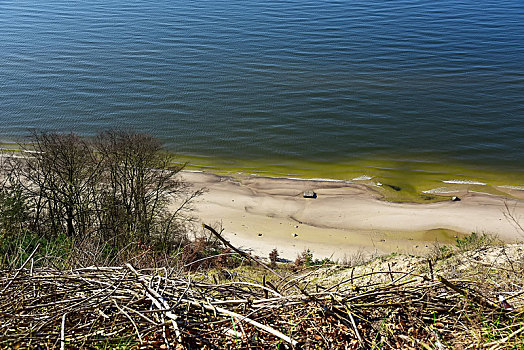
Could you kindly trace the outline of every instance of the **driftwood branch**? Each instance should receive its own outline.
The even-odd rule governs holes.
[[[484,335],[488,324],[492,335],[481,347],[502,348],[515,347],[522,342],[524,301],[520,288],[524,283],[524,271],[515,265],[515,271],[506,269],[503,277],[493,273],[489,279],[474,275],[459,278],[441,277],[437,282],[413,271],[413,266],[407,271],[395,271],[393,264],[381,270],[348,269],[343,271],[339,282],[330,282],[318,288],[313,283],[304,291],[310,281],[318,281],[332,270],[324,269],[287,277],[283,268],[279,271],[283,279],[275,275],[266,275],[265,283],[240,274],[222,279],[213,278],[214,271],[176,273],[163,269],[140,270],[130,265],[119,267],[89,267],[61,271],[47,268],[24,268],[0,273],[0,290],[4,291],[0,300],[0,348],[64,348],[111,347],[128,340],[137,347],[182,349],[197,348],[273,348],[284,345],[290,348],[336,348],[354,349],[389,348],[429,348],[440,349],[449,346],[464,348],[473,334]],[[491,300],[500,293],[506,295],[514,310],[508,312]],[[436,279],[442,272],[436,264],[433,268]],[[512,280],[506,279],[506,273],[516,273]],[[278,293],[269,288],[270,283],[278,287]]]

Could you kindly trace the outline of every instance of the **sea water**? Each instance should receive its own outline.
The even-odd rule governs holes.
[[[88,136],[107,129],[129,129],[155,134],[168,148],[203,169],[228,169],[249,174],[294,177],[338,178],[342,180],[384,178],[413,183],[422,178],[436,181],[467,181],[514,186],[524,186],[524,2],[520,0],[400,0],[396,1],[230,0],[179,1],[175,0],[31,1],[0,1],[0,139],[9,142],[21,139],[32,130],[75,132]]]

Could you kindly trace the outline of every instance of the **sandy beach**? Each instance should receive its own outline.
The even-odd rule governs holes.
[[[182,178],[197,188],[206,188],[206,193],[195,202],[195,213],[203,223],[222,226],[225,237],[236,246],[264,257],[275,247],[282,258],[294,260],[298,253],[310,248],[316,258],[351,259],[358,255],[383,254],[398,252],[423,255],[437,243],[452,243],[456,238],[472,232],[491,234],[506,242],[524,241],[524,232],[519,232],[514,223],[507,218],[506,204],[516,219],[524,218],[524,191],[511,191],[512,198],[473,192],[456,192],[462,200],[422,204],[394,203],[383,201],[379,193],[369,186],[348,182],[318,181],[268,178],[239,175],[234,178],[206,173],[183,171]],[[304,198],[303,193],[307,190],[314,190],[318,198]]]

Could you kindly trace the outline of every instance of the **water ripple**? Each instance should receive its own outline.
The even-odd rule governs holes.
[[[285,157],[337,162],[347,158],[376,157],[385,153],[416,157],[433,154],[439,159],[522,170],[524,162],[524,102],[524,4],[520,1],[428,1],[401,0],[396,2],[286,0],[266,2],[252,0],[154,1],[148,0],[64,1],[34,2],[19,0],[0,2],[0,102],[1,138],[13,138],[25,134],[28,128],[69,131],[91,134],[103,128],[120,126],[150,131],[182,153],[265,159]]]

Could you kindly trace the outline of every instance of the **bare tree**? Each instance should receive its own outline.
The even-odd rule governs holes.
[[[181,224],[187,222],[188,217],[183,216],[191,201],[202,192],[198,191],[192,192],[187,184],[176,175],[183,169],[184,165],[175,165],[172,155],[164,151],[160,143],[150,135],[117,131],[119,132],[107,132],[99,136],[97,140],[97,149],[104,163],[104,182],[101,206],[101,219],[106,236],[128,241],[132,239],[148,242],[160,243],[164,249],[169,241],[184,239],[183,228]],[[178,209],[171,211],[168,205],[176,201],[181,204]]]
[[[72,134],[34,133],[29,143],[21,145],[23,152],[6,162],[2,158],[2,171],[0,178],[0,200],[9,195],[14,201],[3,200],[0,209],[0,227],[23,221],[25,226],[40,236],[57,237],[64,232],[76,246],[96,246],[103,259],[123,257],[134,249],[146,249],[151,251],[168,253],[189,241],[187,226],[191,221],[191,202],[201,194],[201,190],[192,191],[189,185],[178,176],[184,165],[175,163],[172,155],[164,151],[160,142],[149,135],[129,132],[107,132],[91,140]],[[13,210],[30,215],[14,217]]]
[[[24,146],[27,156],[19,170],[19,178],[29,200],[29,204],[33,209],[33,223],[38,232],[45,232],[54,235],[64,232],[70,237],[77,235],[86,235],[93,226],[92,215],[96,198],[96,189],[101,173],[101,163],[95,153],[92,144],[86,140],[73,134],[34,133],[31,140],[30,149]]]

